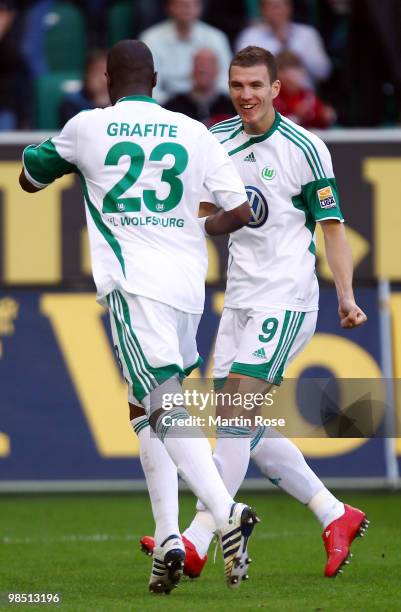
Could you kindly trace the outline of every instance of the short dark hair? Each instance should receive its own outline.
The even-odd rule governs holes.
[[[277,66],[275,56],[270,52],[260,47],[254,46],[248,46],[236,53],[230,64],[229,73],[231,70],[232,66],[249,67],[257,65],[266,65],[270,78],[270,82],[273,83],[277,78]]]
[[[154,76],[154,65],[152,53],[149,48],[144,42],[137,40],[122,40],[115,44],[108,53],[107,60],[107,74],[121,85],[136,84],[148,85],[152,83]]]

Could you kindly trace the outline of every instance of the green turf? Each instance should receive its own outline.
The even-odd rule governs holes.
[[[284,610],[305,611],[348,610],[401,610],[401,547],[400,496],[395,494],[343,493],[347,501],[366,510],[371,520],[369,532],[363,540],[358,539],[353,546],[354,558],[341,578],[327,580],[322,577],[324,558],[319,526],[308,510],[290,498],[280,494],[247,494],[240,496],[255,506],[262,520],[250,545],[253,562],[250,572],[251,579],[236,591],[228,590],[223,581],[221,555],[213,565],[212,553],[201,579],[192,582],[184,581],[169,597],[152,596],[147,593],[147,583],[150,566],[149,558],[139,552],[137,540],[141,534],[152,533],[152,521],[146,495],[0,497],[0,592],[60,592],[64,601],[59,607],[26,605],[14,606],[18,610],[58,609],[77,612],[100,611],[132,612],[152,610],[194,612],[200,610],[230,611],[267,609],[280,612]],[[181,523],[184,527],[193,513],[193,497],[181,495]]]

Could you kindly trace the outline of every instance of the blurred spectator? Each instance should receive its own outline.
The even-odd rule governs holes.
[[[86,18],[90,46],[101,46],[106,44],[106,29],[107,7],[112,3],[108,0],[69,0],[72,2],[79,7],[80,7]]]
[[[336,119],[336,115],[333,108],[323,103],[313,91],[305,86],[306,77],[306,73],[302,62],[298,56],[290,51],[284,51],[277,56],[278,73],[278,77],[281,82],[281,88],[279,96],[275,100],[275,108],[282,114],[298,124],[306,128],[326,128],[332,125]]]
[[[201,49],[194,55],[193,72],[192,74],[193,82],[192,90],[187,93],[178,94],[172,98],[165,104],[165,108],[177,112],[184,113],[192,118],[202,122],[209,126],[235,115],[234,109],[228,96],[220,92],[217,87],[217,79],[219,70],[218,59],[213,51],[209,49]]]
[[[46,30],[46,17],[51,11],[54,4],[54,0],[37,0],[28,3],[24,16],[24,33],[21,45],[23,55],[31,78],[34,78],[43,74],[48,70],[46,59],[44,53],[44,41]]]
[[[101,50],[93,50],[88,57],[85,71],[83,87],[79,92],[71,94],[67,94],[61,102],[59,113],[59,127],[61,127],[70,119],[82,110],[97,108],[104,108],[110,104],[105,73],[107,60],[107,51]]]
[[[346,46],[349,20],[351,7],[351,0],[320,0],[319,5],[319,31],[322,37],[325,42],[325,46],[332,60],[340,58],[341,60]]]
[[[301,23],[305,23],[316,26],[317,8],[320,12],[320,3],[327,0],[293,0],[292,5],[292,12],[294,21]],[[260,19],[260,0],[246,0],[248,11],[248,17],[251,22]]]
[[[392,123],[399,121],[401,98],[401,0],[352,0],[347,68],[348,72],[348,108],[352,109],[348,116],[348,124],[370,127]]]
[[[142,29],[148,28],[165,18],[165,2],[162,0],[134,0],[135,4],[135,10],[138,20],[139,24]]]
[[[343,124],[344,118],[344,112],[349,105],[349,100],[346,93],[345,70],[348,60],[347,55],[348,33],[350,17],[350,8],[351,0],[319,0],[317,15],[320,35],[324,41],[327,52],[331,60],[332,66],[332,71],[329,79],[319,86],[319,94],[333,105],[337,112],[337,121]]]
[[[290,0],[261,0],[261,6],[262,22],[246,28],[239,36],[236,43],[236,49],[239,50],[249,45],[256,45],[264,48],[276,55],[281,51],[290,50],[297,54],[302,60],[308,72],[309,85],[313,85],[314,81],[326,79],[329,75],[331,68],[330,61],[326,53],[320,36],[316,29],[311,26],[292,22],[292,4]]]
[[[144,31],[140,37],[150,48],[154,56],[156,69],[158,73],[158,85],[154,92],[155,98],[162,103],[169,97],[175,94],[190,91],[192,84],[192,73],[193,57],[197,50],[206,47],[212,49],[219,59],[218,90],[227,91],[228,69],[231,56],[231,52],[227,36],[215,28],[199,20],[202,8],[201,0],[167,0],[166,7],[169,19]]]
[[[108,40],[108,29],[110,25],[110,12],[112,8],[131,4],[132,11],[134,16],[133,20],[128,25],[129,38],[136,38],[139,32],[165,19],[164,0],[67,0],[80,7],[86,18],[90,47],[103,47],[107,46]]]
[[[15,8],[14,3],[9,1],[0,0],[0,113],[0,130],[9,130],[16,129],[19,117],[18,106],[18,87],[21,85],[23,76],[23,61],[20,49],[20,43],[22,36],[22,23]]]
[[[206,0],[205,5],[204,18],[207,23],[223,31],[227,34],[231,44],[233,45],[236,38],[246,22],[248,17],[247,4],[247,0],[237,0],[233,3],[232,0]]]

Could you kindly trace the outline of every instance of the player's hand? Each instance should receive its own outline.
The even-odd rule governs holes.
[[[348,299],[350,300],[344,300],[339,303],[338,313],[340,318],[341,328],[352,328],[357,327],[361,325],[366,322],[367,318],[366,314],[357,305],[354,300]]]

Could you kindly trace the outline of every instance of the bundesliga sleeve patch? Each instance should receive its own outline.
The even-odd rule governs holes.
[[[321,209],[326,209],[336,207],[336,200],[331,187],[329,186],[317,190],[317,194]]]

